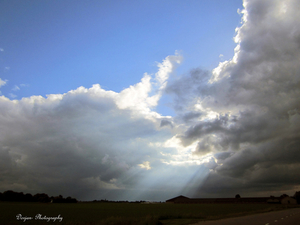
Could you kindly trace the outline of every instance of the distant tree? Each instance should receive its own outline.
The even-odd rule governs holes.
[[[0,201],[9,201],[24,202],[28,202],[33,201],[32,196],[31,194],[26,194],[25,196],[23,192],[15,192],[11,190],[9,190],[2,193],[0,193]]]
[[[63,199],[62,195],[60,195],[58,196],[53,198],[53,203],[62,203],[64,199]]]
[[[283,194],[279,197],[282,198],[289,197],[287,194]]]
[[[70,197],[70,196],[66,198],[62,198],[64,197],[61,195],[60,195],[56,197],[51,197],[51,202],[54,203],[76,203],[78,202],[77,199]]]
[[[300,205],[300,191],[296,192],[295,193],[293,197],[297,200],[298,205],[299,203]]]
[[[40,194],[39,192],[38,194],[34,195],[33,198],[36,202],[42,202],[47,203],[45,202],[50,202],[51,199],[50,198],[47,194],[43,193]]]
[[[242,197],[238,194],[234,197],[237,199],[241,198]]]
[[[15,192],[11,190],[9,190],[2,193],[0,191],[0,201],[5,201],[24,202],[42,202],[46,203],[50,202],[65,203],[76,203],[78,202],[77,199],[71,197],[67,197],[66,199],[61,195],[60,195],[56,197],[52,197],[50,198],[47,194],[43,193],[34,194],[36,195],[32,196],[32,195],[28,193],[24,195],[24,193],[22,192]]]
[[[24,201],[24,196],[23,192],[17,193],[19,192],[15,192],[11,190],[7,190],[9,191],[5,191],[3,194],[3,200],[6,201]]]
[[[77,200],[75,198],[67,197],[65,200],[66,203],[77,203]]]
[[[24,199],[25,202],[33,202],[34,201],[33,197],[30,193],[26,193],[28,194],[25,194]]]

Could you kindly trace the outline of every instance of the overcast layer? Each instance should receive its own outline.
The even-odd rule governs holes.
[[[241,26],[236,29],[235,41],[237,45],[233,59],[222,62],[212,71],[205,71],[195,68],[185,74],[171,77],[184,58],[178,53],[166,57],[163,62],[158,64],[157,73],[150,75],[145,73],[140,82],[123,90],[119,93],[102,89],[100,84],[96,84],[90,88],[82,87],[61,95],[57,94],[50,95],[46,98],[34,96],[20,100],[10,100],[4,96],[0,96],[0,191],[11,190],[34,193],[44,192],[50,195],[70,195],[81,200],[89,200],[105,198],[115,200],[164,200],[181,194],[193,197],[233,197],[238,193],[242,196],[266,196],[286,193],[291,194],[299,190],[300,179],[298,173],[300,166],[300,17],[300,3],[296,0],[284,1],[280,0],[244,1],[244,9],[240,11],[242,18]],[[154,110],[163,95],[171,96],[175,116],[162,116]],[[0,86],[5,85],[5,81],[0,79]]]

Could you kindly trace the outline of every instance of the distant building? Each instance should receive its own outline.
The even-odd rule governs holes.
[[[291,197],[285,197],[281,198],[281,204],[297,204],[297,200]]]
[[[185,204],[218,204],[235,203],[239,204],[248,203],[254,203],[265,204],[269,203],[286,204],[297,204],[297,202],[294,198],[288,197],[261,197],[241,198],[189,198],[185,196],[180,195],[180,196],[167,200],[166,199],[166,203]]]
[[[274,204],[297,204],[297,200],[294,198],[288,196],[284,196],[278,197],[271,196],[267,201],[267,203]]]
[[[267,200],[267,203],[274,204],[280,204],[281,202],[281,201],[280,197],[276,197],[272,196]]]
[[[187,197],[180,195],[180,196],[167,200],[166,199],[166,203],[189,203],[187,202],[191,201],[191,199]]]

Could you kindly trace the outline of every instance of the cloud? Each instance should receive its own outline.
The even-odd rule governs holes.
[[[177,53],[173,56],[166,57],[162,63],[158,63],[159,70],[155,75],[154,81],[155,80],[154,84],[151,83],[151,76],[145,73],[140,83],[125,89],[120,93],[119,97],[116,101],[119,108],[123,109],[127,108],[132,109],[136,111],[137,110],[146,114],[150,112],[153,107],[157,106],[158,102],[167,83],[167,79],[174,70],[177,64],[181,63],[183,57]]]
[[[9,189],[31,193],[44,192],[50,195],[71,195],[80,199],[97,199],[106,198],[115,199],[129,197],[133,199],[148,192],[145,183],[150,185],[149,181],[140,183],[141,179],[147,175],[154,177],[164,164],[160,161],[167,158],[162,153],[166,150],[162,144],[174,135],[171,126],[161,126],[170,118],[162,116],[153,110],[156,105],[167,79],[173,71],[181,56],[175,55],[166,58],[158,67],[158,72],[153,79],[146,73],[140,82],[118,93],[102,89],[98,83],[89,88],[81,87],[63,94],[51,94],[45,98],[41,96],[33,96],[19,100],[10,100],[4,96],[0,96],[0,128],[0,139],[1,177],[2,181],[0,187],[2,191]],[[144,189],[137,191],[132,191],[137,185]],[[150,184],[158,183],[154,178]],[[176,184],[174,189],[182,188]],[[176,150],[166,149],[169,153]],[[162,199],[158,195],[157,200]],[[17,86],[13,89],[18,90]]]
[[[149,161],[146,161],[141,164],[138,164],[138,166],[147,170],[150,170],[151,168]]]
[[[34,96],[13,102],[2,96],[0,102],[1,106],[6,110],[1,110],[1,117],[6,119],[1,121],[1,156],[8,158],[6,168],[1,175],[5,181],[5,187],[19,183],[25,185],[27,190],[35,190],[58,194],[59,192],[66,193],[72,188],[75,196],[83,186],[87,192],[89,187],[106,189],[112,186],[123,189],[127,182],[122,183],[110,184],[113,179],[119,180],[139,164],[145,161],[145,155],[157,155],[155,150],[145,147],[143,152],[138,151],[143,145],[147,146],[145,139],[150,139],[156,136],[158,124],[137,114],[133,110],[120,109],[116,102],[120,94],[109,91],[104,91],[99,85],[95,85],[89,89],[81,87],[62,95],[50,95],[46,98],[39,96]],[[63,184],[64,188],[59,188]],[[90,185],[85,186],[86,182]]]
[[[168,126],[173,127],[173,125],[171,121],[167,119],[162,119],[160,125],[160,127]]]
[[[2,80],[0,77],[0,87],[6,85],[7,81],[8,80]]]
[[[17,91],[20,90],[20,87],[16,85],[12,88],[13,91]]]
[[[216,160],[217,166],[209,174],[206,181],[198,190],[197,194],[220,194],[227,190],[235,191],[242,190],[247,194],[258,193],[265,194],[269,191],[279,192],[285,190],[292,194],[298,187],[299,179],[293,175],[299,167],[300,155],[296,149],[299,144],[300,110],[299,106],[300,98],[300,68],[299,64],[300,56],[300,16],[296,13],[300,8],[298,1],[244,1],[242,24],[236,31],[235,40],[237,44],[234,56],[231,60],[222,62],[212,72],[195,69],[168,84],[166,92],[174,97],[174,107],[178,113],[175,121],[186,121],[182,125],[186,127],[185,131],[177,136],[184,147],[195,146],[193,154],[201,155],[212,154]],[[276,176],[279,170],[282,175]]]
[[[16,98],[18,96],[12,93],[9,93],[9,97],[12,98]]]

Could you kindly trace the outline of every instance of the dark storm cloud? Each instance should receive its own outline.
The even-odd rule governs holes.
[[[199,79],[193,72],[180,78],[172,83],[167,88],[169,94],[175,94],[175,107],[180,113],[183,109],[191,111],[184,114],[193,115],[199,113],[198,121],[189,126],[183,134],[177,136],[185,147],[197,142],[194,154],[204,155],[212,152],[218,165],[214,169],[203,184],[198,193],[220,194],[225,190],[234,192],[240,190],[251,193],[267,193],[268,188],[272,191],[288,191],[290,195],[298,188],[300,180],[294,175],[300,164],[299,142],[300,138],[300,63],[300,17],[297,12],[300,8],[299,1],[260,1],[244,1],[243,20],[243,25],[237,29],[235,55],[232,60],[223,62],[212,72],[212,76],[208,78],[201,72],[203,79]]]

